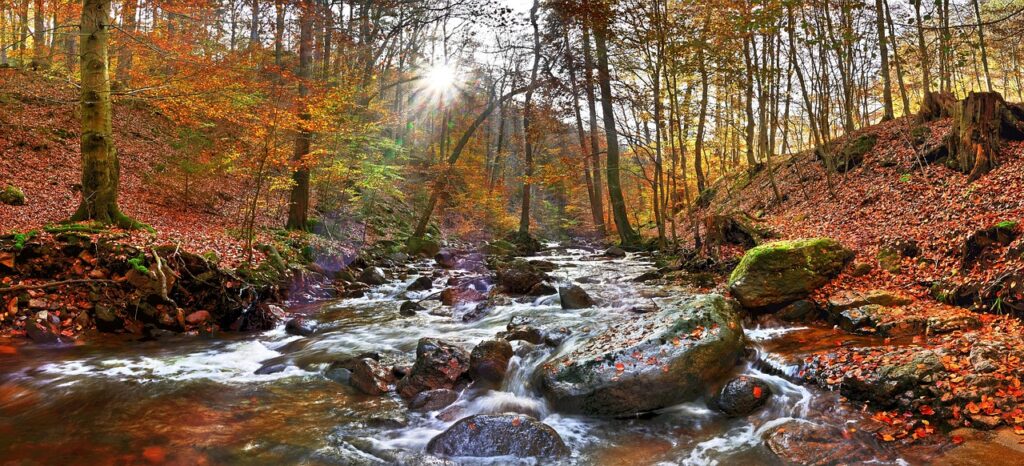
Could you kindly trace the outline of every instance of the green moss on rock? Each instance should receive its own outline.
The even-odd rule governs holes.
[[[21,206],[26,204],[26,197],[22,190],[16,187],[8,185],[2,190],[0,190],[0,204],[5,204],[11,206]]]
[[[767,243],[750,249],[730,275],[728,287],[745,308],[761,308],[789,303],[807,296],[810,292],[820,287],[837,274],[855,254],[831,238],[814,238]]]

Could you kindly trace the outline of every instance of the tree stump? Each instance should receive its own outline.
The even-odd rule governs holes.
[[[917,118],[919,123],[931,121],[951,116],[955,105],[957,104],[957,100],[953,94],[949,92],[927,92],[924,96]]]
[[[954,124],[948,139],[948,150],[950,155],[955,158],[955,167],[969,176],[968,181],[974,181],[997,166],[999,150],[1002,138],[1019,139],[1024,135],[1020,130],[1021,122],[1016,113],[1017,109],[1007,104],[998,92],[971,92],[965,99],[954,106],[952,115]]]

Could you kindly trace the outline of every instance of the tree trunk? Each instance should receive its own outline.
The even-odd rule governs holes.
[[[533,158],[535,146],[533,142],[533,135],[531,131],[531,120],[533,89],[531,85],[536,84],[540,59],[540,35],[537,14],[539,7],[539,0],[534,0],[533,5],[530,10],[530,19],[533,30],[533,63],[531,71],[530,90],[526,92],[523,110],[523,131],[525,151],[524,170],[524,180],[522,190],[522,207],[518,232],[522,237],[529,236],[530,218],[530,208],[532,189],[532,180],[534,164]]]
[[[84,0],[80,24],[81,76],[80,110],[82,127],[80,144],[82,157],[82,200],[71,221],[95,220],[105,224],[113,224],[127,228],[135,228],[142,225],[122,214],[117,203],[119,180],[119,163],[112,135],[110,89],[108,66],[108,31],[113,28],[110,19],[111,0]]]
[[[974,10],[977,23],[977,31],[979,42],[982,63],[988,92],[992,92],[993,90],[992,82],[990,74],[986,48],[979,2],[979,0],[974,0],[973,3]]]
[[[133,58],[131,46],[127,45],[133,38],[127,37],[135,33],[136,23],[135,19],[138,0],[126,0],[123,5],[122,18],[122,35],[124,38],[118,59],[116,71],[116,80],[123,86],[128,86],[130,83],[130,72],[132,65]]]
[[[602,112],[605,126],[607,150],[607,175],[609,195],[615,224],[622,244],[628,246],[637,245],[641,239],[633,229],[628,219],[625,202],[620,183],[620,176],[618,136],[615,124],[613,98],[611,90],[607,43],[608,25],[608,18],[602,16],[594,25],[594,35],[598,74],[598,81],[601,92]]]
[[[917,118],[918,122],[922,123],[951,116],[957,101],[953,94],[948,92],[926,92],[922,101],[920,109]]]
[[[883,3],[886,0],[876,0],[876,21],[880,59],[880,72],[883,84],[883,93],[882,97],[884,110],[882,121],[887,121],[893,119],[894,115],[891,83],[888,56],[888,45],[886,39],[886,28],[885,13]]]
[[[35,0],[33,11],[33,57],[31,65],[34,70],[42,70],[48,67],[46,50],[44,4],[44,0]]]
[[[922,85],[923,95],[927,95],[930,91],[930,79],[929,60],[927,48],[924,35],[924,26],[922,22],[921,7],[922,0],[914,2],[917,29],[918,45],[922,70]]]
[[[602,236],[607,235],[607,228],[604,219],[604,205],[603,201],[604,191],[601,172],[600,146],[598,136],[596,101],[593,72],[594,66],[591,52],[590,29],[585,23],[582,28],[582,42],[584,62],[584,86],[587,99],[588,108],[591,163],[594,169],[593,178],[595,197],[595,203],[594,210],[598,213],[597,226],[598,233]]]
[[[248,45],[250,49],[254,49],[258,47],[260,42],[259,29],[260,5],[259,0],[252,0],[250,6],[251,12],[249,44]]]
[[[303,107],[299,115],[300,121],[300,128],[296,137],[295,148],[292,159],[293,164],[297,167],[293,173],[293,185],[290,195],[289,211],[286,228],[294,230],[303,230],[307,228],[310,197],[310,174],[309,161],[304,160],[309,153],[312,135],[308,125],[310,117],[305,99],[309,94],[308,83],[312,58],[312,18],[314,11],[310,0],[304,0],[300,6],[300,15],[299,68],[297,73],[299,80],[299,105]]]

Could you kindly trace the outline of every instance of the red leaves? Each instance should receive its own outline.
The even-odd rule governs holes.
[[[924,405],[919,408],[919,412],[923,415],[928,416],[935,414],[935,412],[931,407],[927,405]]]
[[[754,398],[758,399],[762,397],[763,394],[762,389],[760,386],[754,386],[753,389],[753,394]]]

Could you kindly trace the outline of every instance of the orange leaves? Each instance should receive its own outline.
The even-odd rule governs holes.
[[[759,399],[761,398],[763,394],[762,389],[760,386],[754,386],[753,389],[753,394],[754,398]]]
[[[928,405],[924,405],[919,408],[919,412],[923,415],[928,416],[934,415],[935,411]]]
[[[617,372],[623,372],[625,369],[624,363],[618,362],[615,364],[615,368]]]

